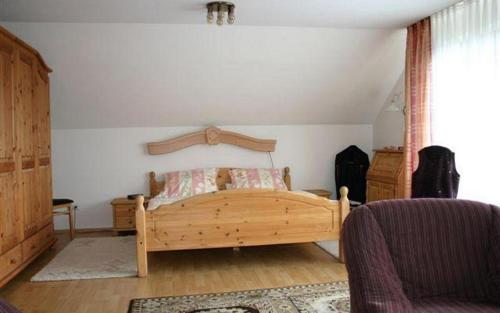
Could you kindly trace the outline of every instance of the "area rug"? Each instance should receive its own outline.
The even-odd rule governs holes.
[[[39,272],[30,279],[35,282],[46,281],[77,280],[86,279],[108,278],[123,277],[131,277],[137,275],[135,250],[135,236],[126,236],[123,237],[76,238],[67,246]]]
[[[285,288],[253,290],[249,291],[214,294],[154,298],[134,299],[130,302],[129,313],[249,313],[349,313],[350,309],[349,296],[349,288],[347,282],[332,283],[291,287]]]

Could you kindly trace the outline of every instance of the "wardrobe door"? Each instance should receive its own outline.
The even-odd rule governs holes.
[[[18,137],[18,144],[21,150],[21,161],[22,165],[21,178],[21,191],[24,215],[24,228],[25,238],[35,233],[38,229],[40,216],[39,185],[39,176],[37,172],[38,162],[35,155],[36,153],[36,127],[37,113],[34,101],[34,81],[35,77],[34,72],[34,60],[31,54],[21,49],[19,56],[17,81],[18,87],[18,95],[19,103],[15,104],[19,107],[17,117],[19,124],[18,129],[20,133]]]
[[[39,173],[39,180],[40,210],[39,229],[52,221],[52,205],[51,162],[50,137],[51,133],[50,122],[49,82],[48,73],[38,66],[35,76],[35,86],[34,99],[37,110],[37,141]]]
[[[16,183],[15,136],[14,103],[14,66],[15,54],[14,47],[8,39],[0,34],[0,142],[0,254],[2,254],[21,242],[23,238],[22,209],[16,198]]]

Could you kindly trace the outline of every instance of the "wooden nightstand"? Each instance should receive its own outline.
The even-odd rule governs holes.
[[[305,191],[314,194],[318,196],[323,197],[330,199],[332,193],[330,191],[319,189],[313,189],[309,190],[303,190]]]
[[[113,207],[113,230],[118,232],[127,231],[135,231],[135,214],[136,200],[130,200],[126,198],[116,198],[112,200],[111,204]],[[147,203],[148,199],[144,202]]]

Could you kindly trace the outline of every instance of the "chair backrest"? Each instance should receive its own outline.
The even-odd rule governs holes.
[[[479,300],[487,298],[488,288],[488,251],[493,219],[493,214],[500,214],[500,209],[490,205],[470,201],[446,199],[418,199],[414,200],[398,200],[374,202],[367,205],[379,225],[385,239],[394,264],[402,283],[405,292],[409,298],[418,298],[432,296],[447,296]]]

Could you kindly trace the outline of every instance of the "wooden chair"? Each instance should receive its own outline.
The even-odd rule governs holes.
[[[75,234],[74,216],[74,212],[75,206],[73,205],[74,201],[70,199],[53,199],[53,216],[68,215],[69,222],[70,234],[71,239],[73,239]]]

